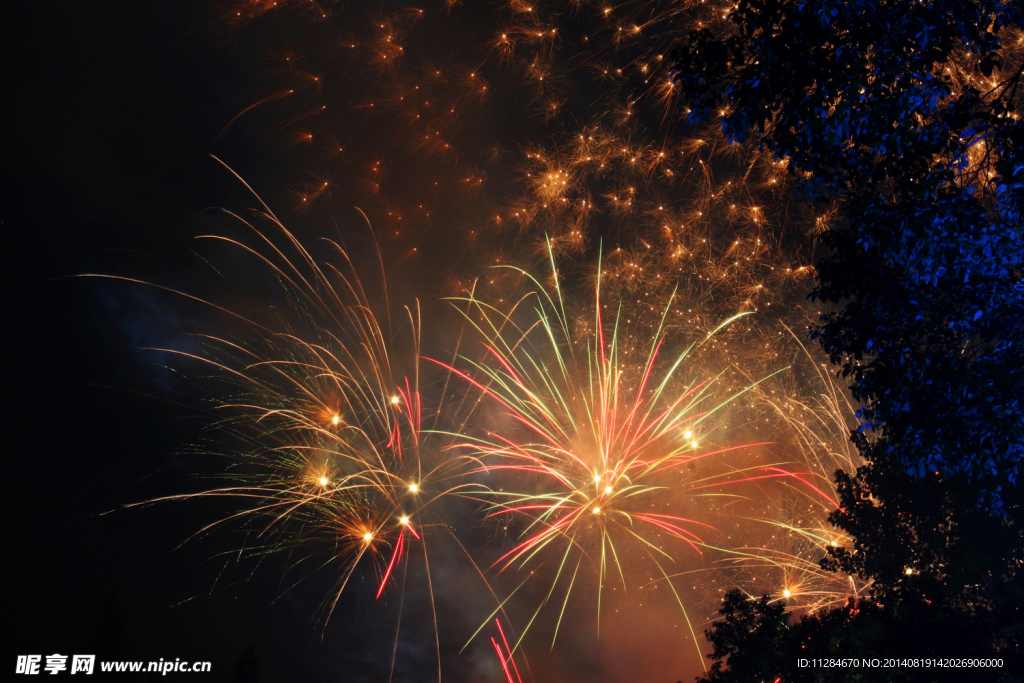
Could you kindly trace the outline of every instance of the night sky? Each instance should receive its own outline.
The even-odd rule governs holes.
[[[273,171],[275,150],[238,137],[219,145],[212,139],[254,88],[244,68],[204,30],[202,2],[21,4],[5,22],[8,92],[3,224],[10,241],[7,264],[12,376],[8,379],[14,435],[4,455],[11,482],[4,500],[8,522],[6,598],[8,663],[18,654],[107,652],[132,659],[176,658],[212,661],[210,680],[230,680],[234,662],[250,645],[256,649],[260,680],[338,680],[338,665],[350,655],[333,638],[322,642],[312,618],[320,597],[312,586],[274,602],[281,586],[274,571],[229,579],[210,592],[220,569],[203,543],[175,550],[211,512],[173,506],[99,516],[124,504],[193,487],[194,463],[175,455],[198,430],[197,414],[168,394],[159,366],[135,349],[187,324],[183,314],[144,292],[69,278],[80,273],[137,270],[176,282],[195,235],[212,229],[216,216],[206,208],[240,201],[245,195],[207,154],[223,153],[252,181]]]
[[[330,235],[350,246],[357,258],[370,254],[359,205],[380,233],[396,299],[415,291],[438,317],[427,347],[444,348],[449,343],[440,299],[491,262],[517,255],[543,263],[542,234],[560,231],[580,260],[620,245],[640,251],[663,220],[653,207],[661,200],[694,217],[707,200],[671,194],[682,178],[649,171],[643,231],[632,231],[627,211],[613,208],[588,223],[553,214],[478,241],[478,230],[512,222],[526,196],[555,197],[533,186],[532,153],[589,126],[588,107],[600,107],[605,125],[623,127],[633,102],[624,88],[612,98],[592,85],[593,65],[560,78],[558,89],[527,96],[491,76],[501,94],[444,132],[462,155],[452,162],[428,139],[425,150],[394,151],[419,129],[366,119],[367,99],[378,76],[350,67],[330,85],[260,108],[224,127],[258,99],[287,87],[296,74],[275,69],[282,52],[259,31],[230,26],[215,5],[191,1],[163,2],[20,3],[5,19],[6,163],[1,220],[7,237],[8,434],[13,434],[5,449],[8,664],[19,654],[98,654],[109,659],[187,659],[213,662],[203,680],[229,681],[244,651],[255,652],[259,681],[387,681],[428,681],[437,678],[434,633],[416,619],[431,612],[421,587],[406,592],[409,620],[394,652],[395,597],[376,604],[369,584],[346,593],[325,628],[322,602],[335,580],[328,572],[314,573],[298,584],[285,556],[235,564],[232,531],[183,542],[229,509],[222,501],[175,502],[122,509],[127,504],[202,490],[221,463],[188,452],[211,420],[191,379],[198,369],[147,347],[186,348],[185,335],[209,323],[205,309],[150,288],[76,275],[109,274],[137,278],[205,296],[219,291],[194,236],[239,233],[218,206],[244,214],[258,202],[211,154],[225,161],[304,241]],[[538,681],[674,681],[700,674],[692,644],[677,636],[678,618],[657,609],[606,626],[598,643],[591,629],[568,629],[551,655],[543,645],[528,653]],[[486,635],[460,655],[460,647],[493,607],[456,549],[435,565],[444,679],[450,681],[504,680]],[[727,196],[721,209],[740,243],[775,219],[775,244],[790,249],[803,219],[768,171],[740,161],[753,187],[743,193],[742,220]],[[444,65],[485,63],[458,37],[497,29],[486,12],[467,13],[427,26],[432,37],[417,44]],[[630,201],[637,178],[625,171],[617,177],[580,180],[576,200],[616,205]],[[645,158],[655,156],[671,134],[696,133],[666,124],[627,134]],[[307,130],[357,151],[352,163],[299,140]],[[388,185],[368,191],[368,181],[378,148],[391,166]],[[327,121],[286,124],[320,105],[349,112]],[[735,287],[750,310],[761,275],[747,270]],[[714,198],[726,181],[700,176],[699,193]],[[283,43],[301,41],[303,25],[282,21]],[[312,202],[322,177],[343,187]],[[519,108],[567,108],[563,115],[518,114]],[[726,292],[712,308],[734,311],[738,297]],[[564,29],[581,40],[583,19],[568,17]],[[809,254],[793,249],[789,265],[795,273]],[[455,186],[458,178],[485,186],[471,193]],[[738,259],[736,247],[724,239],[720,256]],[[574,230],[598,236],[577,249]],[[778,282],[776,303],[794,297]],[[434,191],[426,172],[450,185]],[[422,576],[410,569],[409,585],[422,586]],[[401,166],[422,151],[422,166]],[[637,267],[621,256],[615,268]],[[320,72],[312,54],[308,74]],[[759,209],[759,196],[776,200]]]

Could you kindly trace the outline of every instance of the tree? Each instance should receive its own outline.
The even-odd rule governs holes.
[[[843,623],[844,638],[880,632],[878,643],[943,654],[1014,655],[1024,649],[1024,541],[1019,469],[1024,450],[1024,240],[1020,229],[1024,199],[1024,125],[1020,121],[1024,71],[1023,8],[1019,2],[923,0],[745,0],[718,22],[692,32],[676,54],[676,82],[691,100],[689,117],[698,121],[719,118],[727,136],[740,142],[755,138],[788,166],[811,201],[838,201],[845,219],[821,233],[829,255],[819,262],[813,298],[834,306],[810,332],[841,370],[861,408],[862,428],[852,436],[868,463],[855,473],[836,473],[841,506],[830,519],[854,538],[853,547],[830,549],[822,565],[874,580],[873,594],[840,622],[838,612],[813,616],[778,632],[781,647],[801,630],[815,648],[839,632],[823,625]]]
[[[737,589],[727,594],[720,612],[722,618],[705,632],[714,649],[710,657],[716,660],[706,675],[699,680],[703,683],[825,683],[908,683],[922,681],[933,683],[1018,681],[1019,662],[1004,658],[1003,667],[941,667],[934,665],[935,661],[957,656],[964,651],[963,638],[977,640],[984,637],[962,629],[951,615],[924,603],[883,605],[871,600],[849,600],[844,606],[789,621],[781,602],[772,602],[767,595],[759,599],[748,599]],[[916,665],[891,664],[910,659],[919,661]],[[821,665],[838,660],[846,661],[845,665]]]
[[[847,222],[822,235],[831,254],[817,265],[816,300],[843,304],[824,318],[813,334],[849,378],[867,428],[885,431],[887,454],[919,472],[962,470],[993,479],[989,488],[1015,482],[1024,448],[1024,354],[1022,350],[1024,243],[1020,232],[1024,182],[1024,125],[1019,121],[1022,73],[1019,25],[1024,11],[1018,3],[893,0],[802,2],[795,0],[750,0],[740,3],[724,22],[733,30],[726,35],[699,28],[677,54],[677,82],[692,99],[690,119],[720,118],[727,137],[743,141],[755,136],[779,158],[785,158],[810,198],[841,200]]]
[[[720,613],[722,620],[705,632],[708,640],[713,646],[712,657],[715,661],[704,680],[711,682],[772,680],[776,675],[793,668],[793,663],[786,659],[783,635],[788,627],[783,604],[770,602],[767,595],[758,600],[748,600],[742,592],[734,588],[725,595]],[[723,662],[727,658],[729,663],[728,671],[723,668]]]

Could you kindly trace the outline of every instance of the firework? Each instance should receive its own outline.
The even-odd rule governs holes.
[[[840,446],[851,423],[849,404],[791,330],[786,343],[745,339],[762,328],[745,324],[757,314],[747,310],[705,327],[717,302],[711,297],[671,291],[657,307],[615,283],[614,272],[599,261],[592,304],[582,305],[564,287],[554,249],[549,249],[550,276],[543,280],[515,267],[498,267],[495,278],[523,283],[532,291],[507,301],[469,294],[454,301],[484,344],[478,357],[457,347],[455,360],[429,363],[442,372],[421,392],[419,307],[392,321],[385,277],[366,288],[341,245],[324,240],[334,259],[317,259],[264,207],[272,234],[243,221],[251,239],[207,237],[253,259],[267,276],[274,294],[260,293],[256,306],[243,310],[199,300],[221,314],[234,334],[196,334],[196,349],[170,351],[208,366],[227,389],[216,394],[216,442],[242,444],[224,475],[231,484],[165,499],[225,498],[241,503],[238,510],[201,530],[234,523],[246,533],[239,559],[286,550],[300,562],[313,557],[336,575],[336,585],[324,604],[328,617],[357,569],[375,572],[374,597],[380,598],[405,570],[414,546],[426,557],[430,533],[450,533],[444,502],[459,497],[485,502],[481,518],[507,545],[492,564],[499,575],[523,574],[518,586],[496,601],[496,614],[519,604],[542,581],[542,598],[531,606],[521,628],[493,641],[508,677],[519,677],[515,658],[527,633],[547,622],[553,648],[575,596],[596,595],[598,631],[603,604],[613,597],[661,592],[678,607],[698,654],[698,630],[726,581],[778,595],[794,610],[815,610],[864,591],[865,587],[817,568],[823,545],[845,543],[823,521],[836,504],[830,473],[857,464],[848,446]],[[683,576],[695,576],[699,594],[683,594]],[[472,391],[448,393],[453,376]],[[746,354],[757,374],[735,364]],[[473,408],[498,406],[498,415]],[[751,353],[763,345],[775,353]],[[459,405],[442,405],[453,394]]]
[[[692,368],[691,362],[721,330],[750,314],[733,315],[708,332],[670,336],[668,320],[686,305],[675,296],[667,297],[654,330],[625,316],[620,304],[601,295],[601,272],[589,318],[568,315],[576,308],[562,288],[552,250],[550,285],[517,270],[534,291],[502,308],[472,295],[456,299],[484,341],[485,356],[479,360],[461,356],[466,369],[446,366],[498,406],[505,426],[459,444],[482,463],[481,470],[493,476],[486,516],[498,522],[512,541],[493,565],[501,572],[514,568],[549,580],[546,593],[521,632],[524,636],[547,606],[551,617],[553,646],[575,588],[586,582],[596,591],[598,629],[604,592],[614,589],[626,593],[654,580],[668,588],[686,621],[694,644],[698,643],[691,616],[670,575],[683,554],[701,555],[705,551],[727,552],[705,538],[717,531],[707,520],[723,512],[721,502],[749,497],[751,487],[763,487],[767,481],[793,483],[807,495],[830,499],[804,472],[788,462],[760,462],[747,453],[771,442],[737,442],[722,418],[732,403],[771,377],[764,377],[735,388],[722,380],[727,368],[709,374],[706,361]]]
[[[737,145],[723,139],[718,128],[679,125],[687,110],[677,93],[670,64],[673,47],[694,29],[728,30],[731,4],[684,0],[665,3],[510,3],[493,7],[375,6],[285,2],[235,2],[222,17],[240,43],[252,36],[269,45],[275,89],[253,100],[260,104],[244,117],[264,111],[268,133],[289,146],[305,178],[294,181],[296,204],[304,209],[330,198],[371,210],[386,239],[402,249],[426,245],[438,229],[462,244],[461,253],[484,265],[502,258],[508,245],[525,241],[542,259],[549,243],[559,255],[595,253],[599,239],[644,256],[650,248],[666,278],[679,273],[724,291],[733,279],[721,275],[740,271],[735,295],[761,306],[774,299],[770,278],[806,265],[793,250],[808,230],[820,229],[834,217],[834,207],[805,207],[794,201],[784,161],[765,156],[756,145]],[[464,283],[481,274],[463,269],[450,276]],[[627,259],[617,277],[636,278]]]
[[[787,486],[761,498],[759,507],[746,518],[751,524],[746,529],[744,545],[734,548],[723,564],[743,570],[730,576],[753,596],[768,594],[784,602],[790,612],[812,612],[842,604],[849,598],[866,595],[871,584],[855,577],[824,571],[819,564],[827,548],[847,545],[851,539],[827,523],[826,518],[838,505],[832,474],[837,470],[853,471],[863,462],[847,435],[857,426],[854,404],[844,390],[827,371],[828,365],[788,327],[783,327],[774,345],[790,353],[791,370],[752,390],[756,415],[753,419],[773,425],[773,431],[784,440],[784,450],[793,461],[787,467],[804,469],[806,478],[820,489],[820,495],[807,495],[807,487]]]
[[[335,585],[323,604],[326,622],[356,571],[374,577],[372,596],[379,600],[405,571],[411,555],[422,559],[432,603],[434,582],[427,557],[430,538],[447,529],[442,509],[446,501],[460,495],[469,484],[466,475],[480,466],[471,456],[446,452],[438,440],[437,419],[460,414],[457,406],[441,406],[422,396],[420,306],[407,307],[398,321],[390,318],[386,283],[371,297],[346,251],[333,240],[323,241],[332,258],[317,259],[265,208],[260,217],[270,222],[270,232],[240,218],[248,239],[204,236],[247,258],[268,285],[271,292],[257,291],[250,306],[233,308],[176,291],[223,317],[217,328],[234,330],[231,335],[198,333],[191,349],[156,349],[173,354],[187,364],[197,360],[206,371],[192,371],[192,379],[205,375],[204,389],[213,393],[210,445],[198,451],[230,456],[230,464],[220,477],[228,482],[193,494],[167,496],[139,504],[212,498],[238,503],[233,511],[196,532],[196,536],[232,524],[245,540],[231,554],[238,561],[286,551],[291,566],[315,565],[332,573]]]
[[[269,106],[264,121],[274,140],[291,140],[291,154],[309,180],[295,182],[297,206],[357,205],[371,212],[388,249],[400,257],[431,264],[446,291],[455,294],[473,287],[479,298],[501,300],[514,271],[499,273],[488,266],[507,263],[533,272],[552,250],[564,264],[563,280],[571,285],[580,269],[589,277],[598,251],[602,251],[602,290],[622,303],[624,319],[646,319],[649,327],[657,326],[662,303],[675,292],[689,304],[666,323],[705,333],[736,312],[759,312],[715,335],[706,350],[756,375],[778,365],[769,350],[754,349],[744,338],[754,326],[773,333],[779,320],[793,324],[789,314],[794,299],[807,291],[813,272],[806,238],[835,223],[838,206],[800,203],[792,191],[786,160],[767,157],[755,142],[743,146],[724,139],[718,126],[694,127],[679,123],[687,112],[673,85],[670,54],[692,29],[729,30],[730,4],[685,0],[667,3],[513,3],[484,9],[447,4],[443,7],[234,2],[223,17],[239,42],[256,35],[271,48],[274,88],[248,116]]]

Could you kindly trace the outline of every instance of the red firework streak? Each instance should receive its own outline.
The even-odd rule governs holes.
[[[499,643],[491,636],[491,641],[496,650],[500,662],[507,678],[508,683],[523,683],[515,661],[499,620],[495,618],[495,622],[498,628],[500,636],[505,647],[504,651]],[[512,672],[515,673],[516,680],[513,681]],[[511,672],[508,665],[511,662],[512,666]]]

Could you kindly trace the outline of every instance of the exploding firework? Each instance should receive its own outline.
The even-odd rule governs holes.
[[[498,576],[523,575],[505,596],[495,595],[495,614],[518,610],[540,583],[545,586],[517,629],[503,628],[493,643],[510,680],[520,675],[515,661],[527,633],[549,628],[552,648],[567,615],[576,613],[585,596],[595,597],[598,630],[603,607],[638,595],[676,604],[698,655],[701,647],[697,634],[726,581],[778,595],[794,609],[819,609],[865,588],[816,567],[824,545],[845,542],[824,524],[835,504],[829,473],[856,465],[851,450],[838,445],[850,425],[849,406],[794,333],[786,332],[803,365],[801,382],[781,361],[767,374],[752,375],[734,361],[761,344],[719,338],[758,314],[745,310],[704,328],[712,302],[671,291],[656,309],[616,283],[599,261],[592,303],[582,304],[564,288],[553,247],[548,252],[552,274],[543,280],[511,266],[496,268],[531,291],[518,298],[485,300],[473,292],[453,300],[484,349],[477,356],[457,345],[451,361],[429,362],[426,381],[420,373],[420,307],[408,308],[393,322],[385,276],[367,286],[341,245],[325,239],[332,259],[317,259],[264,207],[271,233],[242,220],[248,238],[206,237],[250,258],[269,283],[247,310],[199,300],[225,318],[217,325],[233,334],[197,334],[195,348],[170,352],[203,363],[226,389],[217,393],[215,442],[236,445],[227,485],[163,500],[218,498],[240,502],[238,509],[204,529],[233,524],[246,532],[239,559],[287,550],[293,558],[315,558],[337,578],[324,607],[328,617],[354,574],[375,575],[373,596],[380,599],[414,555],[426,560],[430,534],[452,535],[445,503],[458,497],[484,503],[480,521],[506,546],[492,563]],[[785,346],[772,339],[776,354],[761,354],[755,368],[774,361]],[[684,594],[680,577],[695,577],[700,588]],[[469,547],[477,558],[491,550]]]
[[[755,348],[747,341],[752,325],[774,333],[780,320],[793,326],[792,303],[807,291],[813,272],[807,238],[836,223],[838,206],[801,204],[793,194],[786,161],[766,156],[755,142],[741,146],[723,138],[718,126],[696,127],[681,123],[687,109],[677,96],[670,64],[674,46],[696,28],[727,32],[732,4],[685,0],[667,3],[514,3],[484,8],[445,3],[444,7],[291,2],[236,2],[222,16],[241,46],[258,36],[274,68],[271,98],[243,116],[260,113],[274,140],[288,140],[298,172],[315,180],[297,185],[297,206],[358,205],[371,213],[386,245],[397,257],[428,265],[450,294],[474,287],[480,298],[501,299],[515,271],[498,272],[488,266],[508,263],[533,272],[554,251],[564,265],[562,279],[571,284],[581,269],[589,277],[598,252],[602,252],[602,290],[622,303],[624,319],[646,319],[649,329],[657,326],[661,305],[674,291],[688,304],[667,323],[705,332],[739,311],[760,313],[722,331],[707,346],[713,353],[756,374],[777,366],[774,346]]]
[[[502,308],[471,294],[457,300],[483,340],[484,355],[481,359],[459,358],[466,368],[446,366],[499,408],[500,417],[490,421],[502,425],[456,446],[471,453],[490,477],[488,517],[500,526],[509,545],[493,564],[501,573],[511,569],[528,572],[513,594],[533,579],[543,578],[548,588],[520,632],[527,633],[547,608],[554,643],[576,589],[585,584],[595,594],[599,626],[604,593],[626,594],[654,583],[667,588],[685,620],[694,644],[699,647],[693,620],[672,579],[683,555],[724,554],[768,562],[772,559],[741,549],[722,548],[713,519],[733,515],[725,507],[739,500],[761,500],[766,484],[785,483],[829,512],[836,504],[799,463],[765,461],[760,452],[774,443],[741,441],[725,419],[727,409],[773,376],[765,376],[739,386],[722,380],[729,368],[710,373],[705,347],[721,331],[750,313],[735,314],[707,332],[669,335],[669,319],[687,305],[677,296],[667,296],[654,329],[624,316],[622,305],[601,293],[601,272],[589,316],[570,316],[578,307],[562,289],[552,250],[550,284],[517,270],[532,291]],[[794,552],[787,565],[801,568],[811,560]]]
[[[460,416],[458,405],[441,406],[423,398],[423,381],[444,383],[445,377],[424,378],[420,370],[421,325],[419,304],[404,309],[402,318],[391,320],[386,282],[370,294],[347,252],[333,240],[323,240],[330,257],[317,260],[265,205],[259,217],[271,225],[266,231],[237,216],[248,234],[243,238],[204,236],[243,258],[248,279],[256,273],[268,288],[249,297],[249,306],[230,307],[174,290],[218,316],[219,334],[196,333],[188,349],[153,349],[178,356],[190,375],[213,394],[209,443],[198,450],[230,457],[230,464],[219,477],[229,482],[199,492],[156,499],[143,504],[211,498],[237,503],[231,512],[198,531],[196,536],[229,525],[242,532],[243,544],[230,553],[238,561],[286,552],[290,568],[314,565],[331,573],[334,585],[323,605],[324,621],[329,619],[354,574],[373,585],[372,598],[379,599],[392,588],[401,596],[410,558],[421,559],[432,604],[434,590],[427,545],[447,528],[441,508],[470,485],[466,475],[480,467],[472,456],[449,453],[439,441],[438,420]]]
[[[758,498],[742,519],[746,524],[739,543],[720,562],[731,569],[724,574],[734,584],[740,585],[752,596],[768,594],[784,602],[790,612],[815,612],[866,594],[871,583],[821,569],[820,562],[827,548],[848,544],[850,538],[827,523],[827,515],[839,507],[832,476],[836,470],[853,471],[863,463],[848,435],[857,425],[855,409],[848,395],[827,371],[828,364],[785,325],[771,343],[785,357],[791,369],[752,389],[751,421],[777,437],[789,461],[784,466],[807,481],[798,486],[789,481]]]
[[[725,294],[750,301],[753,307],[775,300],[774,281],[806,264],[792,248],[835,218],[834,207],[809,207],[794,201],[784,161],[765,156],[756,145],[732,144],[716,128],[680,124],[687,110],[677,93],[670,64],[673,47],[695,29],[727,30],[731,4],[686,0],[664,3],[511,3],[483,8],[446,3],[444,7],[288,2],[236,2],[222,16],[240,45],[257,36],[273,67],[273,91],[244,106],[246,118],[259,115],[271,138],[287,143],[304,179],[295,181],[296,204],[304,209],[332,198],[370,210],[387,240],[399,250],[428,246],[440,229],[461,247],[455,254],[447,242],[446,256],[466,256],[464,267],[449,272],[455,288],[481,274],[479,266],[509,259],[510,248],[523,244],[542,259],[549,245],[561,256],[597,253],[599,238],[636,256],[607,265],[621,280],[636,280],[651,255],[664,280],[682,276]]]

